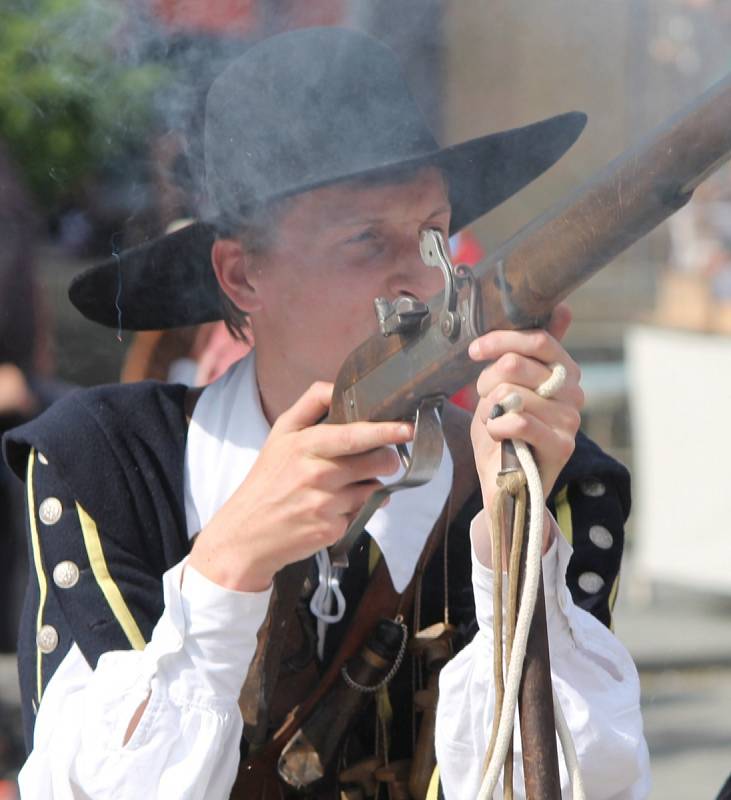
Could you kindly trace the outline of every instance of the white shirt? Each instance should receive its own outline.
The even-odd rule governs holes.
[[[572,550],[554,522],[554,540],[542,561],[548,634],[553,685],[572,734],[589,800],[640,800],[650,793],[649,756],[642,729],[639,679],[631,657],[616,637],[597,619],[574,604],[564,578]],[[482,766],[490,738],[495,700],[493,684],[493,572],[478,561],[472,548],[472,578],[479,629],[474,639],[444,667],[440,675],[435,744],[445,798],[452,800],[476,797],[480,785]],[[524,789],[520,735],[515,735],[514,784],[516,798],[524,797]],[[557,738],[563,799],[571,799],[569,780]],[[471,537],[482,522],[482,511],[472,522]],[[503,608],[507,607],[507,581],[503,581]],[[495,796],[502,797],[502,777]],[[516,733],[520,727],[516,716]]]
[[[33,749],[19,776],[22,800],[58,800],[110,798],[117,800],[183,800],[228,798],[239,762],[239,744],[243,726],[237,702],[240,689],[256,648],[256,633],[265,616],[270,592],[242,593],[224,589],[181,562],[165,574],[163,581],[165,607],[145,650],[104,653],[93,672],[75,643],[47,685],[36,718]],[[149,702],[130,740],[122,746],[133,713],[149,695]]]

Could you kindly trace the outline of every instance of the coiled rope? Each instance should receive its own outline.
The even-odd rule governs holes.
[[[512,797],[512,744],[516,708],[530,625],[533,615],[540,578],[545,505],[539,471],[529,447],[524,441],[515,439],[513,443],[523,475],[507,473],[501,476],[502,484],[494,505],[492,519],[493,560],[495,609],[494,620],[495,649],[494,664],[496,693],[495,718],[478,800],[491,800],[502,769],[506,768],[506,797]],[[509,625],[507,640],[507,676],[503,690],[502,628],[502,538],[501,534],[502,508],[507,494],[516,495],[515,532],[510,556]],[[559,702],[554,690],[553,699],[556,728],[571,782],[573,800],[587,800],[571,735]],[[527,488],[530,516],[524,582],[517,619],[514,612],[517,595],[518,564],[525,513],[525,490],[522,485],[523,477]],[[553,374],[535,390],[541,397],[550,398],[562,387],[566,379],[566,369],[561,363],[548,365]],[[515,392],[500,403],[503,412],[518,411],[523,401]]]

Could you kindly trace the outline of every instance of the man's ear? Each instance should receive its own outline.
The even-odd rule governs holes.
[[[243,311],[248,313],[259,310],[261,306],[256,290],[250,281],[254,268],[252,256],[245,248],[240,241],[233,239],[217,239],[213,245],[211,253],[211,260],[217,280],[223,291],[235,305]]]

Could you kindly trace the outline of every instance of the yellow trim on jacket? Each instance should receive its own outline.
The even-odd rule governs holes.
[[[116,619],[122,628],[131,646],[137,650],[142,650],[145,646],[145,640],[125,601],[119,588],[109,572],[96,523],[77,501],[76,507],[89,560],[93,574]]]
[[[570,504],[568,500],[568,487],[564,486],[556,496],[555,504],[556,510],[556,521],[561,531],[569,543],[573,545],[573,530]]]
[[[36,635],[38,635],[43,624],[43,613],[47,596],[47,581],[43,566],[36,518],[35,499],[33,484],[33,474],[35,463],[35,450],[31,449],[28,459],[26,484],[28,509],[34,566],[39,586],[39,602],[36,620]],[[36,667],[37,689],[37,702],[40,703],[42,692],[42,652],[36,642]]]

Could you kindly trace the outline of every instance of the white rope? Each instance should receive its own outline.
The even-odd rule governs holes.
[[[344,615],[346,608],[346,602],[340,587],[340,577],[342,572],[340,568],[332,566],[327,549],[324,548],[316,553],[316,562],[318,570],[318,585],[313,594],[310,603],[310,611],[317,620],[317,651],[321,661],[324,655],[324,645],[327,626],[340,621]],[[336,613],[330,613],[334,599],[336,604]]]
[[[586,800],[586,794],[577,754],[574,745],[570,730],[555,690],[553,690],[553,700],[555,723],[571,784],[573,800]]]
[[[566,369],[562,363],[555,363],[550,365],[552,372],[550,377],[536,389],[536,393],[543,398],[549,398],[556,394],[562,387],[566,381],[567,373]]]
[[[478,800],[491,800],[506,758],[507,751],[512,738],[520,682],[522,674],[529,629],[534,610],[540,578],[545,507],[539,471],[528,446],[521,440],[513,440],[517,458],[526,477],[529,497],[530,511],[525,576],[506,682],[503,702],[494,749],[478,794]],[[574,800],[586,800],[576,754],[568,727],[554,692],[554,707],[558,734],[571,779]],[[562,364],[551,364],[552,375],[535,392],[546,399],[556,393],[566,381],[566,370]],[[519,410],[521,404],[520,397],[515,393],[502,401],[501,405],[505,411]]]
[[[516,454],[526,476],[529,491],[530,513],[525,577],[505,688],[505,692],[495,745],[490,762],[478,794],[478,800],[490,800],[498,781],[512,736],[519,687],[525,655],[529,628],[535,604],[539,582],[543,532],[543,503],[542,490],[535,463],[531,457],[530,462],[525,457],[528,447],[520,440],[514,440]],[[536,477],[538,491],[536,495]]]

